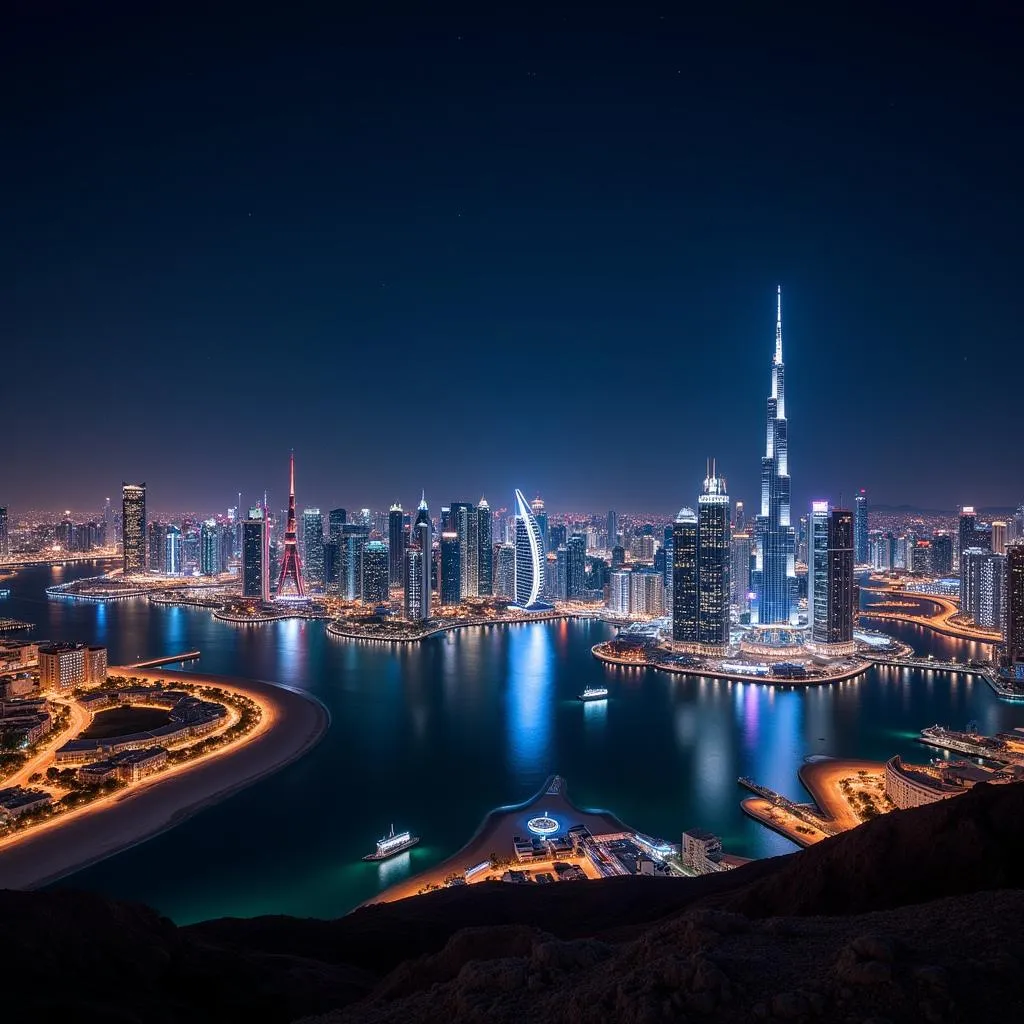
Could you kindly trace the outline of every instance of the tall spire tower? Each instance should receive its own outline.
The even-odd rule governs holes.
[[[756,597],[756,618],[760,624],[796,624],[795,581],[795,533],[791,523],[791,487],[788,464],[788,425],[785,406],[785,380],[782,337],[781,286],[777,290],[777,310],[774,353],[771,369],[771,393],[767,401],[766,451],[761,461],[761,508],[755,524],[757,551],[753,584]]]
[[[294,463],[294,450],[290,456],[290,490],[288,516],[284,542],[284,550],[277,588],[277,597],[283,597],[286,582],[290,581],[294,590],[294,596],[304,597],[301,566],[297,544],[295,505]]]

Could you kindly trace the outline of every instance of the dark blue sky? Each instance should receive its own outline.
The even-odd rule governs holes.
[[[214,19],[190,5],[136,5],[89,16],[26,1],[1,33],[5,116],[0,267],[6,436],[1,504],[89,507],[130,477],[147,480],[155,507],[227,506],[237,490],[282,492],[288,447],[297,449],[300,506],[410,504],[425,486],[432,504],[484,494],[503,505],[515,486],[545,495],[551,508],[669,510],[693,501],[708,455],[716,455],[734,496],[755,504],[773,338],[774,286],[783,284],[794,500],[867,488],[877,503],[1013,505],[1024,499],[1024,460],[1017,450],[1023,372],[1020,21],[1010,16],[895,15],[859,6],[857,15],[760,13],[716,19],[649,11],[449,14],[273,14],[243,7]]]

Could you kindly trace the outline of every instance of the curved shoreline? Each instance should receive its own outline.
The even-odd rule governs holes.
[[[485,618],[441,624],[413,636],[386,636],[363,633],[357,630],[340,627],[336,622],[330,622],[326,628],[327,635],[341,639],[348,639],[386,643],[416,643],[436,635],[461,629],[484,626],[519,625],[583,618],[588,619],[601,618],[596,614],[581,611],[577,612],[562,612],[540,613],[533,617],[500,619]]]
[[[329,711],[315,696],[285,684],[200,673],[147,671],[113,667],[110,672],[140,675],[148,680],[181,681],[238,691],[260,703],[266,724],[237,747],[198,762],[171,776],[155,775],[100,809],[86,808],[65,820],[55,821],[0,847],[0,888],[33,889],[48,885],[165,832],[210,806],[221,801],[300,758],[322,739],[330,723]]]
[[[825,685],[854,678],[867,672],[875,662],[867,660],[861,665],[827,677],[794,678],[790,677],[778,677],[770,675],[750,676],[697,667],[675,667],[647,661],[639,662],[617,658],[597,649],[602,645],[597,643],[591,650],[592,655],[596,660],[621,667],[655,670],[677,675],[689,675],[698,677],[718,679],[734,682],[798,688],[820,685]]]
[[[506,839],[510,845],[512,832],[507,836],[500,836],[503,827],[508,828],[508,819],[521,814],[531,808],[541,806],[543,810],[574,817],[595,831],[594,824],[599,826],[598,831],[630,831],[627,826],[610,811],[598,809],[580,809],[568,798],[566,779],[555,774],[548,777],[541,788],[532,796],[519,803],[499,806],[489,811],[468,841],[451,855],[435,865],[385,889],[361,903],[357,909],[414,896],[431,881],[438,881],[453,873],[460,873],[497,851],[499,839]],[[556,779],[560,780],[559,792],[555,795],[549,792]]]

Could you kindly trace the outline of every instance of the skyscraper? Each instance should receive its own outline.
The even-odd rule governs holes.
[[[952,538],[948,533],[939,532],[932,536],[932,571],[936,576],[948,577],[953,573],[953,543]]]
[[[1024,539],[1019,539],[1007,545],[1006,561],[1005,628],[1005,650],[1004,659],[1013,680],[1024,683]]]
[[[304,597],[304,590],[301,563],[298,551],[295,508],[294,465],[294,451],[290,456],[290,491],[282,561],[276,591],[277,598],[285,597],[285,585],[290,582],[296,597]]]
[[[483,596],[489,596],[493,594],[493,532],[492,514],[486,499],[482,497],[477,507],[478,555],[478,595]]]
[[[166,527],[163,540],[164,556],[162,570],[164,574],[171,576],[181,575],[184,571],[183,558],[183,543],[182,532],[180,528],[172,524]]]
[[[165,570],[165,548],[166,526],[157,520],[152,520],[147,527],[147,541],[148,567],[150,571],[162,574]]]
[[[572,534],[566,544],[566,596],[568,600],[578,600],[584,596],[585,588],[586,556],[586,538],[580,534]]]
[[[543,551],[546,553],[549,549],[548,526],[548,516],[545,510],[545,504],[542,498],[538,495],[530,504],[530,508],[538,527],[542,541]]]
[[[432,524],[424,493],[421,497],[412,531],[413,538],[423,554],[421,570],[423,574],[423,578],[421,590],[421,617],[425,620],[431,618],[431,598],[433,571],[433,557]]]
[[[366,541],[363,552],[362,600],[371,604],[378,604],[388,600],[389,592],[389,553],[387,545],[378,540]]]
[[[255,506],[249,509],[249,516],[242,524],[242,597],[266,602],[270,600],[269,575],[269,534],[265,508]]]
[[[854,543],[854,514],[848,509],[837,508],[830,511],[828,529],[828,603],[827,642],[835,648],[841,645],[845,653],[854,653],[853,632],[855,609]]]
[[[404,610],[405,618],[410,621],[421,621],[425,618],[423,608],[423,587],[425,575],[423,565],[423,552],[417,547],[409,547],[404,553],[404,595],[405,601]]]
[[[540,527],[531,508],[518,488],[515,492],[516,509],[515,534],[515,604],[527,609],[539,607],[539,597],[543,593],[545,553]]]
[[[308,588],[317,591],[322,591],[325,583],[324,564],[324,550],[323,517],[319,508],[306,508],[303,512],[303,533],[305,557],[303,562],[304,578]]]
[[[795,537],[790,515],[790,481],[788,461],[788,426],[785,409],[785,380],[782,341],[781,292],[780,286],[777,295],[777,312],[775,350],[772,365],[771,394],[767,401],[766,453],[761,462],[761,510],[756,520],[757,559],[754,586],[756,597],[757,621],[763,624],[795,623],[793,595],[795,588]]]
[[[614,510],[610,510],[607,515],[607,548],[609,551],[617,544],[618,528],[618,515]]]
[[[730,504],[724,479],[717,476],[713,467],[704,482],[704,491],[698,498],[698,642],[702,650],[709,653],[725,653],[730,640]]]
[[[515,595],[515,549],[513,544],[501,544],[497,550],[497,569],[496,574],[497,592],[499,596],[514,599]]]
[[[122,494],[123,569],[125,575],[146,572],[146,484],[133,484],[123,483]]]
[[[364,559],[365,547],[368,540],[368,528],[361,523],[346,523],[342,528],[340,548],[339,595],[349,601],[363,600],[363,581],[365,569]]]
[[[731,601],[741,616],[749,612],[750,600],[749,596],[750,590],[751,539],[748,532],[742,531],[731,534],[731,554],[730,577]]]
[[[442,532],[452,531],[458,533],[460,552],[460,599],[478,595],[478,577],[479,537],[477,511],[475,506],[466,502],[452,502],[449,507],[448,529]]]
[[[200,573],[205,576],[216,576],[220,571],[220,546],[219,533],[215,519],[211,518],[203,522],[200,531],[200,551],[199,555],[200,567]]]
[[[10,552],[8,518],[8,510],[6,506],[0,506],[0,556],[5,558],[9,556]],[[109,538],[104,543],[110,544]]]
[[[968,549],[976,546],[975,537],[977,518],[974,506],[962,506],[959,518],[958,529],[958,544],[957,549],[958,565],[963,558],[964,554]]]
[[[685,507],[678,512],[673,527],[673,642],[696,645],[698,638],[698,517],[692,509]]]
[[[461,563],[461,555],[462,545],[457,531],[444,531],[441,535],[440,547],[441,553],[440,601],[442,606],[450,606],[457,605],[461,599],[462,572]]]
[[[830,520],[829,503],[825,501],[813,501],[811,509],[808,570],[809,600],[808,614],[811,640],[818,645],[828,643],[829,631],[829,529]]]
[[[390,586],[402,586],[405,567],[405,556],[406,538],[404,527],[404,512],[400,503],[396,503],[391,506],[388,516],[389,577]]]
[[[991,524],[991,550],[997,554],[1005,554],[1007,542],[1007,521],[995,520]]]
[[[746,520],[744,502],[737,501],[734,506],[734,524],[733,535],[744,532],[746,524]]]
[[[866,564],[870,561],[869,553],[868,501],[865,489],[861,488],[855,497],[854,512],[854,551],[856,564]]]

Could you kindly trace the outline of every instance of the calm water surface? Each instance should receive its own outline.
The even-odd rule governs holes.
[[[742,815],[737,777],[746,774],[794,798],[807,799],[795,773],[808,754],[884,759],[895,753],[922,761],[931,754],[914,740],[919,728],[937,721],[961,728],[972,718],[988,733],[1024,724],[1024,709],[1000,702],[983,681],[956,674],[879,668],[853,681],[799,691],[602,666],[589,649],[614,631],[591,621],[470,629],[405,647],[330,639],[322,624],[287,622],[241,628],[217,621],[207,611],[159,607],[142,599],[108,604],[46,600],[43,589],[52,582],[97,573],[96,567],[26,569],[6,583],[14,593],[0,605],[0,614],[34,621],[38,638],[105,642],[114,664],[198,647],[197,670],[283,681],[311,691],[329,707],[333,722],[322,743],[304,759],[160,835],[62,882],[150,904],[180,923],[219,916],[276,913],[326,917],[339,915],[385,887],[448,856],[465,843],[490,808],[530,797],[553,771],[566,775],[573,800],[584,806],[610,809],[633,827],[678,842],[681,830],[697,825],[719,832],[730,852],[759,857],[789,851],[792,845]],[[978,646],[936,636],[918,627],[892,624],[891,632],[923,652],[948,657],[983,656]],[[359,860],[392,822],[424,837],[419,847],[379,866]],[[580,705],[575,695],[587,685],[600,683],[612,690],[607,703]]]

